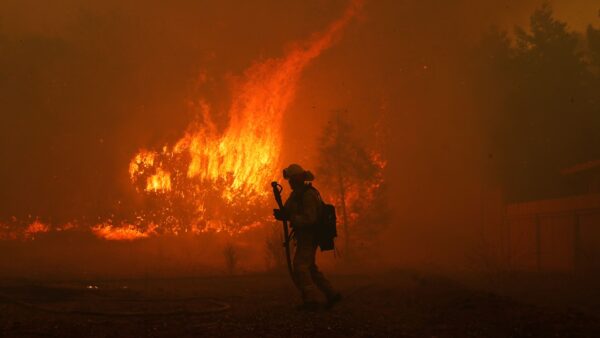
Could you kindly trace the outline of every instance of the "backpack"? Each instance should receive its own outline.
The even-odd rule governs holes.
[[[336,225],[337,221],[335,207],[334,205],[324,203],[322,200],[322,207],[319,224],[317,228],[317,243],[321,250],[322,251],[334,250],[334,238],[337,237],[337,230]]]
[[[322,251],[334,250],[335,246],[334,240],[337,235],[337,220],[335,207],[334,205],[325,203],[322,199],[320,194],[316,188],[315,189],[310,183],[307,188],[315,191],[321,204],[320,213],[318,216],[317,222],[315,225],[316,229],[316,238],[317,244]],[[299,203],[302,207],[302,202]]]

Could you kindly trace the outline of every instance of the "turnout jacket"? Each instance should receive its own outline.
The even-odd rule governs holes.
[[[321,211],[321,202],[319,194],[316,189],[309,185],[305,185],[304,189],[298,190],[294,190],[286,201],[284,206],[287,213],[292,227],[297,230],[312,228],[317,223],[319,215]]]

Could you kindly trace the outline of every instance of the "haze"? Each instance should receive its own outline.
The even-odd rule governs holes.
[[[59,223],[82,217],[93,218],[109,214],[122,205],[135,205],[136,193],[129,181],[127,167],[132,156],[141,148],[156,149],[179,138],[195,115],[188,103],[202,97],[211,102],[217,112],[227,112],[229,80],[262,59],[281,56],[291,43],[322,29],[343,10],[346,1],[173,1],[169,2],[99,1],[4,1],[0,5],[0,156],[3,164],[0,170],[0,215],[1,219],[39,217]],[[531,13],[543,4],[538,1],[368,1],[359,19],[348,27],[339,42],[311,63],[303,75],[296,98],[285,116],[283,163],[299,162],[309,168],[317,166],[316,151],[318,137],[331,111],[345,110],[366,144],[379,149],[388,161],[385,176],[393,218],[386,232],[383,255],[389,264],[428,264],[451,266],[463,260],[468,247],[478,240],[484,199],[498,189],[498,178],[488,170],[494,154],[480,113],[484,108],[473,87],[475,77],[470,66],[473,54],[486,32],[495,26],[512,32],[515,25],[526,27]],[[583,33],[589,24],[599,27],[598,4],[592,0],[551,1],[556,17],[567,22],[570,28]],[[376,138],[375,131],[381,127],[386,137]],[[217,120],[223,125],[227,117],[217,115]]]

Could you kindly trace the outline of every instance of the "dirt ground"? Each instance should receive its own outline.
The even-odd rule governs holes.
[[[343,301],[332,309],[309,313],[297,311],[298,297],[286,275],[278,274],[160,279],[143,278],[134,280],[45,282],[28,280],[0,280],[0,337],[173,337],[206,336],[244,337],[327,336],[349,337],[353,336],[484,337],[551,337],[600,336],[600,324],[595,314],[568,306],[537,305],[495,293],[483,291],[440,277],[406,271],[396,271],[367,275],[332,275],[331,279],[344,295]]]

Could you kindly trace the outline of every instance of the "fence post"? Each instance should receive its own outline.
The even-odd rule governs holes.
[[[505,256],[507,267],[508,269],[512,271],[514,267],[512,264],[512,253],[511,230],[511,223],[508,217],[508,214],[505,207],[503,218],[503,222],[505,229],[505,239],[504,244]]]
[[[537,271],[541,273],[541,222],[539,214],[535,214],[536,228],[536,261]]]
[[[580,217],[578,213],[574,211],[574,219],[573,236],[574,234],[573,241],[574,239],[573,246],[573,258],[574,270],[576,271],[581,269],[581,236],[580,221]]]

